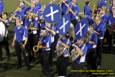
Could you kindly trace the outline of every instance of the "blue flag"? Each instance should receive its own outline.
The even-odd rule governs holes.
[[[75,30],[76,40],[79,39],[83,38],[87,33],[88,29],[88,25],[89,25],[86,19],[81,19],[76,26]]]
[[[56,27],[56,31],[60,31],[58,32],[62,35],[64,35],[69,31],[70,27],[70,19],[69,15],[64,15],[60,21],[59,21],[57,26]]]
[[[61,17],[61,11],[59,6],[55,4],[49,4],[45,9],[43,15],[46,22],[53,23],[57,22]]]

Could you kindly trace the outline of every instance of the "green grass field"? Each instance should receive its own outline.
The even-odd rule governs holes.
[[[33,67],[30,71],[26,71],[24,66],[22,69],[16,70],[15,64],[16,62],[16,57],[12,56],[14,57],[11,57],[11,61],[8,63],[8,67],[7,64],[6,60],[0,61],[0,77],[46,77],[42,74],[41,69],[41,68],[40,64],[36,63],[38,64],[35,63]],[[114,62],[115,57],[115,53],[113,54],[104,53],[102,57],[103,58],[102,63],[102,68],[107,69],[113,69],[111,70],[115,71],[115,60]],[[15,10],[19,3],[19,0],[4,0],[5,4],[5,11],[9,13]],[[81,13],[83,10],[85,0],[81,0],[81,3],[80,1],[79,5],[81,9]],[[45,5],[46,4],[51,1],[49,0],[40,0],[41,3]],[[91,0],[91,7],[92,9],[95,3],[96,5],[97,0]],[[12,54],[14,52],[14,49],[13,51],[11,47],[10,50]],[[106,76],[109,77],[115,77],[115,76]],[[58,3],[60,0],[57,0]],[[31,0],[27,0],[29,1]],[[12,39],[11,37],[10,39]],[[12,26],[11,27],[12,29]],[[11,45],[11,42],[10,43]]]
[[[19,0],[4,0],[5,4],[5,11],[10,12],[11,12],[16,9],[16,8],[19,4]],[[78,3],[81,9],[81,11],[83,11],[84,3],[85,5],[85,0],[82,0]],[[43,5],[48,4],[48,2],[52,1],[50,0],[40,0],[40,1]],[[92,9],[95,3],[96,5],[97,0],[91,0],[91,7]],[[56,3],[59,3],[60,1],[61,0],[56,0]],[[26,0],[29,1],[31,0]]]

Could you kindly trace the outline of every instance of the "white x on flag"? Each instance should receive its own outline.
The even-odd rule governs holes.
[[[82,37],[82,31],[86,24],[83,25],[83,27],[81,23],[79,24],[80,26],[80,28],[76,34],[77,36],[80,32],[80,36]]]
[[[66,31],[65,28],[66,30],[66,26],[69,22],[69,20],[66,21],[64,17],[63,19],[63,23],[60,27],[59,29],[61,29],[59,30],[63,29],[63,33],[67,32]]]
[[[46,17],[50,17],[51,15],[51,20],[54,21],[54,14],[58,13],[59,11],[60,10],[55,10],[55,12],[52,6],[50,8],[50,13],[46,15]]]

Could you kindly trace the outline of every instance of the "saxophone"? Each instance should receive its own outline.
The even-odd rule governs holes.
[[[39,50],[39,49],[43,48],[43,46],[39,41],[38,44],[34,46],[33,45],[33,50],[36,54]]]

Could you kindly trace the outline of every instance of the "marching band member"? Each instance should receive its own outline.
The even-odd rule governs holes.
[[[104,5],[106,8],[107,4],[107,0],[99,0],[98,3],[98,8],[101,9]]]
[[[57,67],[58,77],[67,77],[67,68],[69,64],[69,57],[70,55],[69,50],[69,46],[71,46],[70,35],[67,33],[65,37],[62,37],[62,39],[58,40],[57,47],[57,52],[56,50],[58,58],[57,59]]]
[[[92,13],[92,12],[90,8],[90,1],[86,1],[85,3],[84,10],[84,14],[87,19],[89,23],[89,24],[93,24]]]
[[[94,19],[95,23],[94,28],[94,30],[98,32],[97,36],[98,34],[98,36],[97,51],[96,49],[97,53],[96,51],[97,59],[97,63],[98,67],[100,67],[102,58],[103,45],[103,41],[106,29],[106,27],[102,20],[101,19],[101,18],[98,14]]]
[[[80,9],[77,3],[77,0],[72,0],[72,2],[70,2],[69,6],[70,4],[70,8],[68,9],[73,9],[71,10],[75,12],[77,17],[76,17],[71,13],[70,12],[70,17],[71,21],[74,26],[75,27],[78,21],[78,18],[77,18],[79,14],[80,10]]]
[[[112,11],[113,15],[109,17],[109,28],[110,26],[109,31],[109,35],[110,33],[109,38],[109,49],[108,47],[109,51],[112,47],[112,36],[114,36],[114,40],[113,38],[115,44],[115,31],[114,33],[115,25],[115,21],[114,23],[115,19],[115,7],[112,7]]]
[[[51,77],[51,72],[50,61],[50,57],[51,45],[53,42],[49,34],[49,30],[48,32],[45,28],[45,31],[43,28],[41,31],[41,45],[44,47],[41,48],[41,52],[40,57],[42,69],[43,72],[46,76]]]
[[[97,41],[98,41],[96,32],[94,32],[94,30],[93,26],[89,26],[88,31],[88,36],[89,34],[88,38],[89,37],[88,47],[87,60],[87,69],[90,70],[90,69],[95,70],[97,69],[96,58],[96,53]]]
[[[36,14],[39,14],[42,10],[41,11],[42,5],[39,1],[39,0],[36,2],[35,12],[34,10],[35,15]]]
[[[109,27],[108,22],[109,17],[107,13],[107,8],[106,7],[102,7],[99,14],[100,14],[101,18],[101,22],[103,22],[104,26],[105,24],[106,30],[104,38],[104,43],[105,45],[108,41],[108,37],[109,39],[108,34],[109,36],[108,32],[109,34],[108,27]]]
[[[22,26],[22,22],[18,17],[16,20],[16,25],[14,29],[14,36],[12,44],[13,48],[14,46],[16,50],[17,62],[17,69],[21,68],[22,66],[22,56],[23,56],[25,64],[27,67],[27,69],[31,69],[30,68],[27,57],[27,53],[25,51],[25,46],[27,42],[27,36],[28,38],[27,30]]]
[[[61,6],[62,12],[62,16],[66,14],[68,10],[68,8],[65,4],[65,3],[69,4],[71,2],[68,0],[62,0]]]
[[[86,56],[88,51],[88,47],[87,42],[85,37],[82,38],[77,40],[78,41],[74,43],[76,44],[71,45],[75,48],[71,51],[71,53],[72,65],[71,66],[73,71],[76,70],[85,69],[84,63],[86,62]],[[72,76],[70,77],[82,77],[82,74],[79,72],[71,72],[71,74]]]
[[[40,36],[40,30],[41,30],[39,21],[39,17],[34,17],[32,12],[28,12],[27,18],[25,18],[25,24],[24,22],[25,26],[26,30],[27,29],[29,34],[27,46],[30,57],[29,58],[31,63],[31,59],[32,59],[36,58],[35,57],[33,50],[33,46],[37,44],[39,40]],[[33,57],[34,58],[32,58],[32,57]]]
[[[50,48],[50,57],[49,55],[50,63],[50,67],[52,67],[53,63],[53,58],[54,56],[53,55],[56,49],[56,46],[59,38],[59,34],[53,30],[55,30],[54,24],[50,24],[52,25],[50,27],[46,27],[46,29],[49,33],[49,35],[51,39],[52,42]]]
[[[3,44],[5,48],[7,55],[7,61],[11,60],[10,59],[10,53],[8,40],[8,33],[9,21],[7,17],[7,13],[3,13],[1,17],[0,16],[0,21],[2,21],[5,25],[5,30],[6,28],[5,34],[4,41],[3,39]],[[2,57],[2,50],[0,54]]]

